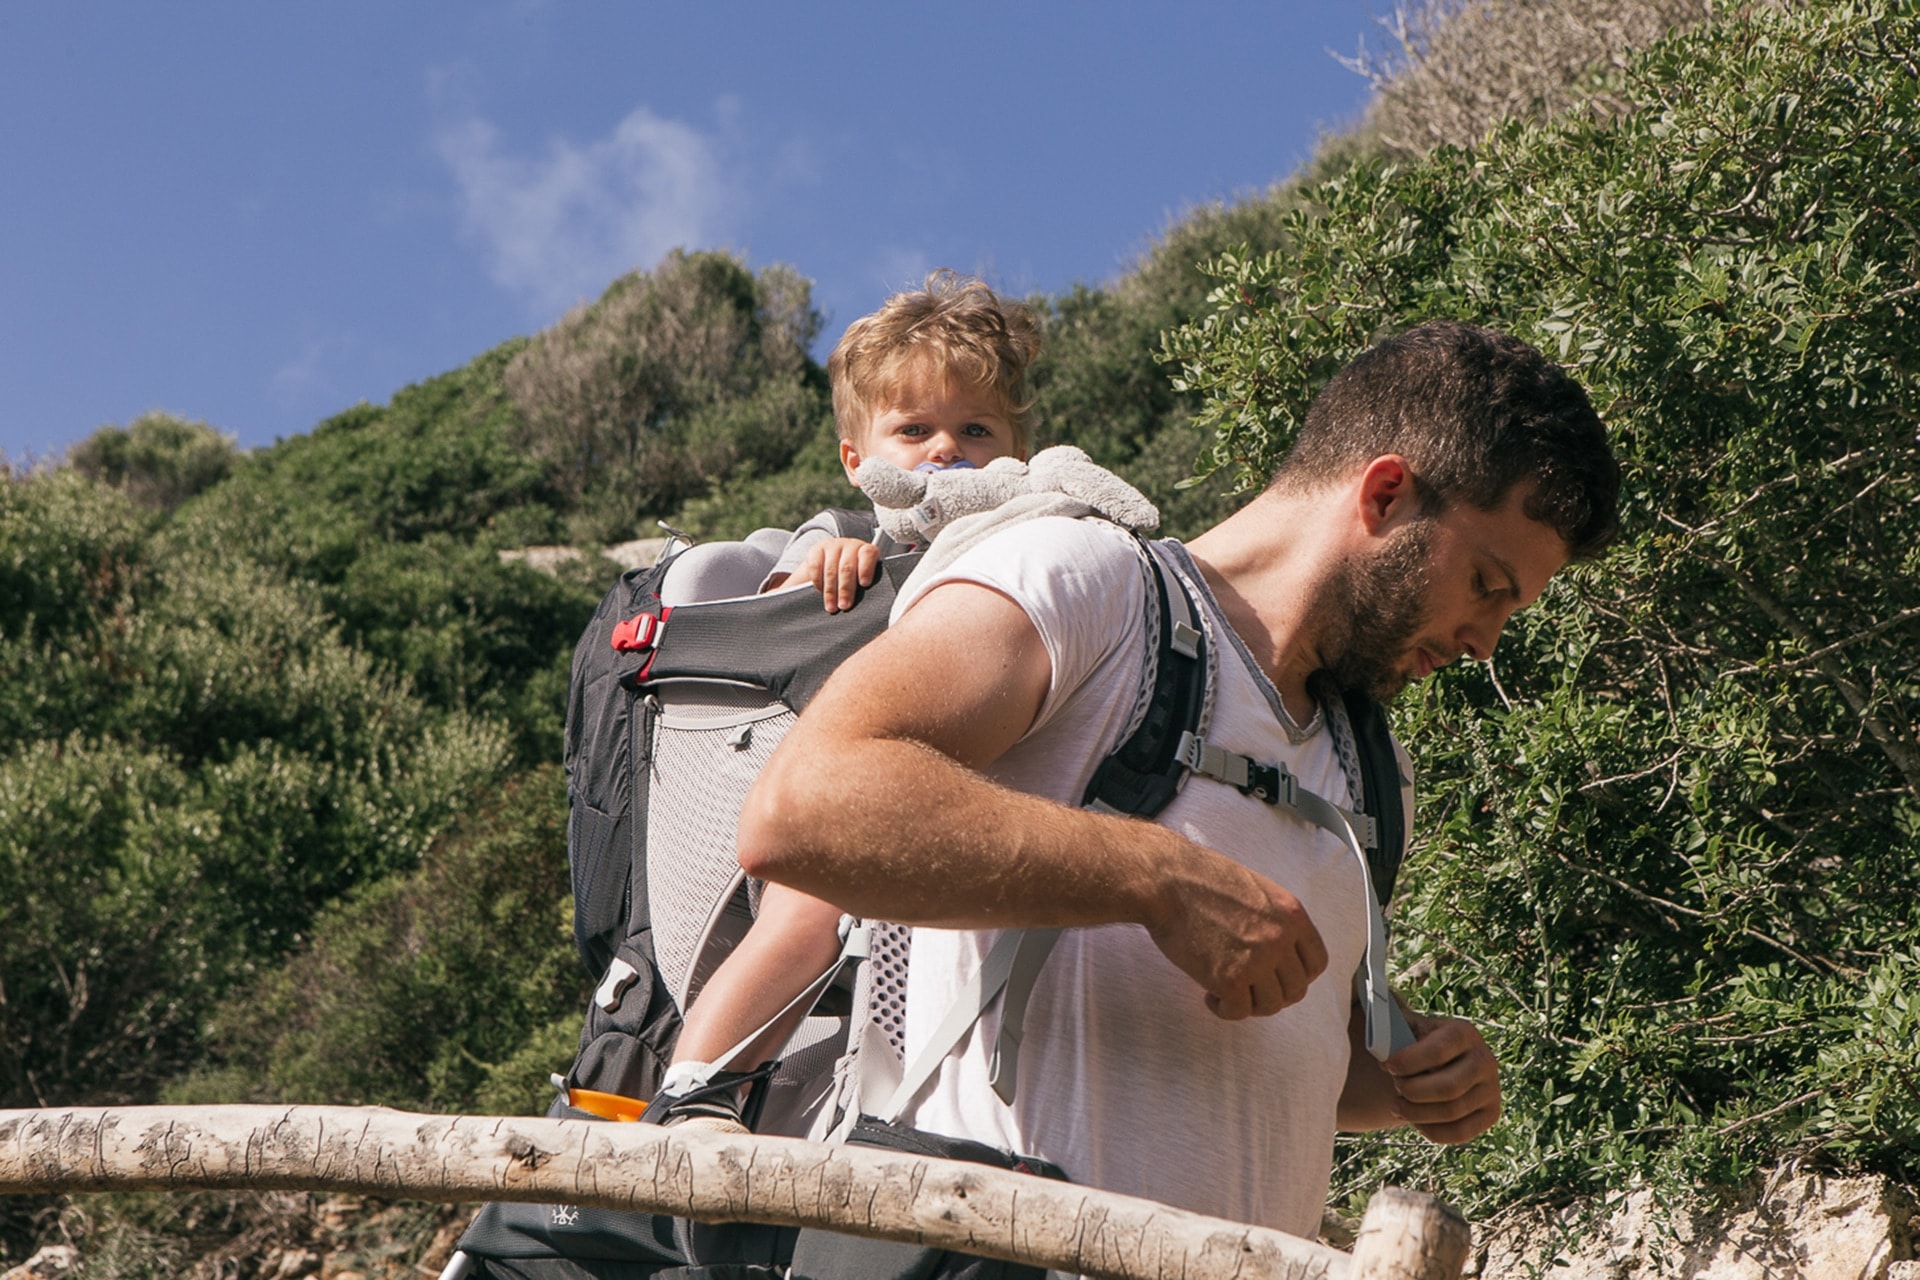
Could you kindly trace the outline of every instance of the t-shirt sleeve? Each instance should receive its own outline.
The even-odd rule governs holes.
[[[1066,697],[1115,662],[1129,659],[1143,644],[1146,567],[1131,535],[1106,522],[1048,516],[1019,523],[995,534],[928,579],[909,583],[906,612],[936,588],[952,582],[969,582],[995,590],[1017,604],[1033,624],[1046,649],[1052,671],[1048,694],[1029,734],[1046,725]]]

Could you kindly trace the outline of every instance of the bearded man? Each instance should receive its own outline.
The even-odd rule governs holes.
[[[1075,1181],[1311,1237],[1325,1205],[1335,1131],[1409,1124],[1434,1142],[1467,1142],[1500,1115],[1499,1066],[1470,1022],[1408,1015],[1416,1040],[1380,1062],[1363,1050],[1351,984],[1367,938],[1367,891],[1350,848],[1334,835],[1222,785],[1195,777],[1154,823],[1077,808],[1092,772],[1136,724],[1158,640],[1139,551],[1126,533],[1094,520],[1032,520],[980,544],[912,592],[904,617],[837,672],[773,757],[740,821],[740,858],[750,873],[815,894],[856,915],[916,925],[906,1013],[909,1058],[1007,929],[1064,928],[1027,1002],[1017,1092],[1006,1101],[991,1086],[998,1011],[990,1008],[913,1099],[903,1118],[916,1129],[1050,1162]],[[1287,768],[1305,788],[1346,805],[1359,788],[1339,687],[1385,697],[1457,658],[1488,659],[1510,614],[1532,603],[1568,560],[1598,555],[1617,530],[1618,468],[1587,395],[1560,369],[1524,342],[1474,326],[1437,321],[1378,344],[1341,371],[1314,401],[1295,446],[1263,494],[1168,557],[1197,599],[1217,670],[1209,744]]]

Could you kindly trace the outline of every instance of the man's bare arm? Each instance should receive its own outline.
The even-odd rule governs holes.
[[[1406,1011],[1417,1041],[1380,1063],[1364,1047],[1364,1024],[1357,1006],[1349,1026],[1351,1053],[1346,1084],[1337,1108],[1337,1126],[1344,1131],[1363,1131],[1410,1124],[1432,1141],[1447,1144],[1465,1143],[1492,1127],[1501,1114],[1502,1098],[1498,1063],[1477,1029],[1464,1020],[1432,1018]]]
[[[740,820],[739,858],[750,873],[825,899],[852,913],[911,924],[953,927],[1031,927],[1134,923],[1144,926],[1164,954],[1206,990],[1209,1007],[1226,1019],[1268,1014],[1297,1001],[1326,965],[1325,948],[1300,903],[1283,887],[1156,824],[1068,807],[997,786],[978,773],[1026,734],[1048,693],[1052,665],[1026,613],[997,591],[956,582],[935,589],[891,629],[840,668],[791,731],[759,778]]]

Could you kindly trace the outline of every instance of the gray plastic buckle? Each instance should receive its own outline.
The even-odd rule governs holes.
[[[612,1012],[618,1009],[625,994],[639,976],[638,970],[624,959],[615,957],[594,994],[595,1003],[604,1011]]]

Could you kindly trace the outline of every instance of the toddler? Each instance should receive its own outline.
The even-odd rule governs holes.
[[[850,482],[863,459],[877,456],[905,470],[980,467],[1001,456],[1026,460],[1030,443],[1026,370],[1041,348],[1037,321],[1028,307],[1001,299],[982,282],[938,270],[919,289],[895,294],[877,311],[851,324],[827,362],[841,457]],[[737,1091],[705,1087],[716,1068],[739,1072],[768,1060],[807,1012],[804,1006],[778,1015],[839,958],[841,912],[830,903],[769,883],[753,926],[733,953],[715,970],[688,1011],[657,1108],[664,1122],[696,1119],[712,1127],[739,1130]],[[882,533],[872,542],[832,536],[831,527],[812,520],[798,530],[761,589],[813,585],[830,613],[852,607],[858,587],[871,585],[882,555],[902,548]],[[729,1063],[715,1060],[771,1019],[776,1021]]]

